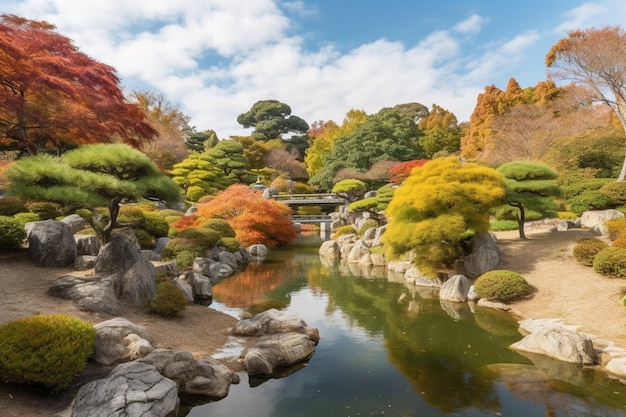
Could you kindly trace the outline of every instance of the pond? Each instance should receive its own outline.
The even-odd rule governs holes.
[[[242,372],[240,384],[231,386],[229,395],[221,400],[182,410],[180,414],[193,417],[370,416],[418,417],[443,416],[503,416],[546,417],[567,416],[626,417],[626,385],[599,372],[540,357],[525,356],[510,350],[508,346],[521,338],[515,321],[509,314],[459,303],[440,303],[431,290],[410,288],[382,272],[352,270],[344,265],[327,265],[321,261],[317,252],[320,240],[313,237],[303,237],[297,246],[273,251],[262,265],[251,265],[245,272],[223,281],[214,287],[214,302],[211,307],[239,317],[244,310],[254,314],[269,308],[276,308],[302,317],[308,325],[320,329],[320,342],[312,358],[305,365],[285,371],[284,377],[273,379],[250,378]],[[218,356],[239,356],[238,342],[234,340]]]

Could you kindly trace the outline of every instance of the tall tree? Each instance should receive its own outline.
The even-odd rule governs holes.
[[[559,79],[569,80],[587,86],[595,92],[595,99],[605,103],[611,107],[619,119],[626,133],[626,33],[622,28],[607,26],[599,29],[593,28],[569,32],[567,37],[559,40],[550,50],[546,56],[546,65],[551,69],[550,76]],[[618,180],[623,182],[626,177],[626,155]]]
[[[65,153],[59,158],[44,154],[20,159],[12,166],[7,174],[10,181],[10,192],[23,198],[50,201],[73,207],[93,208],[108,207],[108,218],[92,217],[92,225],[104,243],[108,242],[112,231],[121,226],[117,221],[121,203],[137,201],[143,198],[173,202],[180,200],[180,188],[169,178],[162,174],[146,155],[123,144],[99,144],[83,146]]]
[[[223,190],[232,184],[232,180],[224,175],[223,171],[217,164],[214,158],[205,152],[202,153],[194,152],[184,160],[174,165],[170,173],[174,182],[184,190],[184,194],[189,201],[198,201],[203,195],[212,194],[218,191]]]
[[[245,128],[254,127],[255,129],[251,136],[257,139],[265,140],[269,140],[281,137],[289,133],[295,133],[298,135],[304,135],[309,129],[308,124],[301,118],[291,114],[291,109],[288,105],[277,100],[262,100],[255,103],[248,112],[240,114],[237,118],[237,122]]]
[[[213,158],[217,166],[222,170],[223,174],[233,182],[246,182],[247,178],[247,169],[246,171],[247,162],[243,152],[243,146],[238,142],[234,140],[221,140],[214,147],[204,151]]]
[[[320,172],[310,179],[310,183],[319,188],[330,189],[335,181],[335,176],[342,168],[350,168],[366,172],[375,162],[391,160],[396,161],[405,161],[425,156],[418,142],[419,130],[414,118],[394,108],[384,108],[376,114],[368,117],[366,122],[359,124],[348,134],[338,138],[335,142],[331,153],[326,157],[324,167]]]
[[[140,149],[150,157],[153,162],[163,169],[171,169],[174,164],[181,161],[187,157],[188,150],[184,139],[192,133],[192,129],[189,124],[190,118],[184,114],[172,104],[165,99],[162,95],[151,92],[141,91],[134,91],[131,95],[131,99],[137,103],[144,111],[147,115],[147,119],[156,129],[159,133],[157,137],[151,142],[142,144]]]
[[[505,202],[518,210],[515,214],[518,224],[519,238],[526,239],[524,228],[526,210],[531,210],[537,212],[546,217],[555,215],[559,205],[554,198],[562,194],[560,187],[554,181],[558,175],[554,170],[542,163],[526,161],[517,161],[504,164],[496,169],[503,176],[505,185]]]
[[[419,140],[421,146],[429,158],[440,152],[444,152],[448,154],[452,154],[459,151],[462,132],[455,115],[447,110],[433,103],[431,111],[427,115],[420,120],[418,126],[422,135]]]
[[[92,59],[77,49],[69,39],[56,32],[54,26],[44,22],[32,21],[12,15],[1,15],[0,20],[0,148],[16,150],[24,154],[36,154],[43,149],[52,149],[58,152],[82,144],[114,142],[120,140],[137,148],[142,143],[153,139],[158,133],[145,119],[145,112],[136,104],[128,103],[123,94],[119,80],[113,68]]]
[[[202,132],[191,131],[185,138],[185,144],[189,151],[194,152],[201,152],[205,150],[215,146],[219,140],[215,131],[211,130],[207,130]]]
[[[414,262],[424,274],[432,274],[449,267],[462,254],[461,239],[468,230],[479,231],[488,231],[490,208],[500,204],[504,195],[504,185],[502,177],[495,170],[472,163],[464,163],[457,157],[448,157],[435,159],[412,171],[410,175],[395,192],[385,212],[390,220],[383,238],[388,254],[391,258],[402,256],[411,251],[415,254]]]

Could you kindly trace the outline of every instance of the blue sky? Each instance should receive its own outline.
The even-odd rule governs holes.
[[[479,93],[492,84],[504,89],[509,78],[514,77],[524,88],[547,78],[544,58],[550,47],[570,30],[626,23],[626,2],[622,0],[530,0],[511,2],[496,0],[386,0],[110,0],[97,2],[74,0],[2,0],[0,11],[51,23],[88,55],[116,68],[126,91],[145,90],[161,94],[190,118],[197,130],[214,129],[220,138],[251,133],[236,123],[237,116],[246,111],[258,100],[277,99],[291,106],[292,112],[310,123],[320,120],[336,120],[339,124],[350,109],[360,109],[372,114],[383,108],[406,102],[418,102],[430,107],[434,103],[455,113],[459,121],[468,121]]]

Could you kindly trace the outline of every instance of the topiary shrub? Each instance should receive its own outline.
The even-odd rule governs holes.
[[[220,237],[231,237],[235,238],[236,234],[234,230],[231,226],[225,219],[217,218],[212,218],[205,222],[202,226],[202,228],[211,229],[217,232]]]
[[[589,266],[593,266],[593,261],[596,255],[602,250],[608,246],[606,243],[596,238],[582,238],[584,239],[579,239],[573,249],[573,254],[577,261],[584,265]]]
[[[607,196],[598,190],[588,190],[577,196],[567,200],[569,210],[579,215],[586,211],[595,210],[600,210],[609,208],[609,201]]]
[[[203,257],[206,253],[206,249],[198,245],[193,239],[183,238],[174,238],[168,242],[162,253],[162,259],[167,260],[176,259],[177,267],[183,270],[190,269],[193,264],[194,259],[197,257]]]
[[[355,227],[351,225],[345,225],[347,226],[342,226],[338,227],[331,237],[332,241],[343,235],[352,234],[356,234],[358,233]]]
[[[596,272],[607,276],[621,278],[626,276],[626,249],[621,247],[607,247],[598,252],[593,261],[593,267]]]
[[[63,215],[63,207],[59,204],[51,202],[32,202],[27,204],[27,208],[33,213],[37,214],[39,216],[39,220],[43,221],[51,219],[55,219]]]
[[[23,212],[25,213],[18,213],[13,216],[13,218],[19,222],[22,226],[23,228],[26,224],[26,223],[39,221],[39,217],[37,214],[28,212]]]
[[[197,186],[189,186],[187,190],[186,195],[187,200],[194,202],[196,202],[200,199],[207,194],[207,191],[201,187]]]
[[[186,229],[178,233],[176,237],[179,238],[189,239],[194,241],[196,245],[201,246],[205,251],[212,248],[216,246],[220,239],[219,233],[212,229],[198,228],[189,228],[191,229]]]
[[[164,217],[157,212],[144,212],[145,221],[138,227],[145,230],[148,234],[154,238],[164,237],[168,235],[169,229],[169,224]]]
[[[508,303],[522,299],[532,293],[532,288],[520,274],[506,270],[493,270],[483,274],[475,280],[474,288],[478,296],[488,300]]]
[[[29,211],[26,205],[19,197],[11,196],[7,196],[0,199],[0,216],[12,216],[18,213]]]
[[[0,216],[0,250],[15,249],[19,248],[26,237],[26,233],[24,227],[19,221],[12,217],[4,216]]]
[[[161,282],[156,285],[156,294],[152,301],[147,305],[147,313],[154,314],[164,317],[170,318],[180,316],[187,306],[188,302],[186,297],[176,285],[171,282]]]
[[[232,237],[223,237],[225,238],[221,238],[218,245],[223,247],[228,251],[233,253],[238,251],[240,247],[240,243],[239,242],[236,238]]]
[[[613,181],[605,184],[601,187],[599,191],[606,195],[609,203],[611,207],[615,207],[622,206],[626,204],[626,182],[620,181]]]
[[[30,384],[44,387],[54,393],[62,390],[70,384],[75,375],[80,372],[93,352],[96,335],[96,331],[90,323],[66,314],[56,314],[52,315],[38,315],[6,323],[0,327],[0,377],[5,383]]]

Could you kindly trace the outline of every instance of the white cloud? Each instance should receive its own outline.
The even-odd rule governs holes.
[[[463,33],[476,33],[480,32],[482,28],[489,20],[489,19],[480,16],[476,14],[474,14],[462,22],[455,25],[453,29],[458,32]]]

